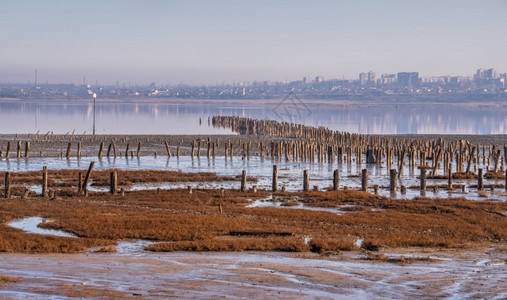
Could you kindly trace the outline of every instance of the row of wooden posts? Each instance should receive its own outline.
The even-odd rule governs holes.
[[[431,174],[436,175],[439,165],[443,163],[444,173],[452,162],[456,162],[456,173],[469,173],[473,163],[487,165],[486,169],[494,172],[503,171],[507,152],[507,144],[503,148],[503,157],[501,149],[495,145],[481,145],[462,140],[451,142],[446,142],[441,138],[437,140],[425,140],[398,138],[391,138],[334,131],[321,127],[313,127],[290,123],[229,116],[213,116],[212,121],[213,126],[218,127],[229,128],[242,135],[256,135],[282,138],[278,140],[271,141],[271,159],[282,159],[284,155],[286,161],[313,161],[333,163],[352,163],[354,155],[357,163],[361,165],[364,155],[366,163],[381,164],[384,158],[389,169],[394,166],[394,157],[397,157],[397,164],[398,174],[402,174],[405,158],[408,158],[410,167],[415,167],[418,159],[420,167],[428,168],[428,160],[432,161]],[[261,158],[268,152],[267,144],[261,142],[259,146]]]
[[[88,183],[95,163],[92,160],[83,180],[81,171],[78,175],[78,193],[86,195]],[[42,188],[41,197],[48,197],[48,169],[44,165],[42,172]],[[398,188],[398,178],[396,169],[390,169],[390,184],[389,188],[392,193],[396,193]],[[110,193],[115,195],[118,191],[118,175],[116,171],[110,172]],[[10,172],[5,172],[5,181],[4,198],[11,198],[11,176]],[[272,188],[272,192],[278,192],[278,166],[273,164]],[[368,170],[363,168],[361,175],[361,191],[368,191]],[[310,178],[308,170],[303,170],[303,191],[310,191]],[[420,168],[420,191],[426,191],[426,169]],[[339,169],[333,171],[332,190],[335,191],[339,189]],[[247,173],[244,169],[242,172],[240,189],[241,193],[247,191]],[[479,169],[478,183],[477,186],[478,191],[484,191],[483,170]],[[452,173],[449,172],[448,190],[453,190]],[[375,184],[374,189],[375,194],[379,194],[379,186]],[[401,185],[401,194],[406,193],[406,187]],[[507,177],[506,175],[505,186],[507,192]],[[189,188],[190,194],[193,189]],[[256,192],[256,187],[253,188]]]
[[[271,141],[269,146],[267,141],[261,141],[257,145],[261,159],[270,154],[272,160],[280,160],[285,156],[285,161],[315,161],[332,163],[334,162],[351,164],[355,155],[356,164],[361,164],[365,155],[366,163],[381,165],[385,155],[388,169],[396,165],[398,175],[401,175],[405,164],[405,159],[408,155],[408,163],[411,168],[415,168],[417,159],[419,162],[419,168],[425,168],[430,169],[431,175],[435,176],[442,160],[445,175],[450,169],[455,158],[456,164],[455,172],[460,173],[469,173],[473,162],[475,162],[474,170],[482,160],[483,165],[487,164],[486,171],[490,170],[495,173],[499,171],[504,171],[506,147],[504,150],[504,156],[501,155],[501,151],[491,144],[486,155],[486,145],[482,146],[482,154],[474,149],[480,149],[480,145],[472,146],[463,142],[459,146],[449,142],[447,149],[444,142],[440,138],[435,149],[431,148],[428,152],[412,146],[408,148],[398,148],[362,146],[346,146],[312,142],[285,140]],[[215,157],[217,148],[220,144],[220,140],[212,141],[208,137],[207,142],[207,157]],[[201,157],[202,144],[200,139],[197,141],[193,141],[191,147],[191,157]],[[224,158],[234,156],[234,145],[229,138],[224,144]],[[251,153],[252,141],[240,143],[243,157],[249,158]],[[24,156],[22,152],[21,141],[18,141],[17,157],[29,157],[30,142],[26,140]],[[130,151],[130,143],[126,144],[125,156],[140,157],[141,153],[141,142],[137,146],[137,151]],[[118,154],[116,143],[112,141],[107,148],[106,157],[112,155],[116,158]],[[105,145],[102,141],[99,146],[98,157],[101,159],[104,155]],[[65,158],[71,158],[72,143],[68,142]],[[82,155],[81,142],[78,142],[76,156],[80,159]],[[164,141],[165,146],[168,157],[172,157],[171,149],[167,141]],[[10,157],[11,142],[8,142],[5,157]],[[180,157],[180,146],[176,147],[176,156]],[[427,162],[429,157],[432,161],[431,168]],[[399,160],[394,164],[395,155]],[[0,158],[4,155],[0,152]],[[466,169],[463,167],[466,162]]]
[[[396,193],[398,189],[398,175],[396,169],[390,169],[390,182],[389,189],[391,193]],[[272,188],[272,192],[278,192],[278,165],[273,165]],[[368,191],[368,170],[363,168],[361,175],[361,191]],[[426,182],[427,180],[425,168],[420,168],[420,191],[426,191],[427,187]],[[309,191],[310,187],[310,179],[308,170],[303,170],[303,191]],[[333,173],[333,181],[332,190],[335,191],[339,189],[339,171],[337,168]],[[247,174],[246,170],[243,170],[241,179],[240,192],[246,192]],[[478,191],[484,191],[483,170],[479,169],[478,183],[477,186]],[[452,180],[452,170],[449,171],[448,188],[450,191],[454,190]],[[401,185],[400,189],[402,194],[405,194],[407,190],[406,186]],[[377,185],[373,186],[375,194],[378,194],[380,187]],[[507,191],[507,172],[506,170],[505,190]],[[464,184],[463,188],[463,192],[466,192],[466,187]]]
[[[30,141],[26,141],[25,144],[24,151],[24,155],[23,153],[23,149],[21,140],[17,140],[17,146],[16,157],[19,158],[23,158],[21,157],[27,158],[29,157],[30,149]],[[7,143],[5,155],[6,158],[9,158],[12,148],[12,143],[13,142],[9,141]],[[3,151],[0,151],[0,157],[4,157]]]

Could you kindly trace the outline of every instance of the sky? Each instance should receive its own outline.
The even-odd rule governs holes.
[[[502,73],[507,72],[507,0],[433,0],[415,1],[397,0],[315,1],[283,0],[222,0],[204,1],[120,0],[116,1],[98,0],[0,0],[0,82],[34,82],[34,69],[38,69],[38,82],[59,83],[82,83],[86,76],[86,83],[112,84],[117,83],[162,84],[215,84],[251,81],[286,81],[301,80],[303,76],[356,79],[360,72],[374,71],[378,74],[417,71],[422,76],[455,75],[472,76],[478,68],[494,68]]]

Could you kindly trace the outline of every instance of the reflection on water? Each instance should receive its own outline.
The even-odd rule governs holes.
[[[367,107],[314,104],[309,103],[308,107],[311,111],[311,115],[303,119],[293,121],[311,126],[323,126],[335,130],[357,133],[385,134],[507,134],[507,115],[505,109],[484,108],[480,109],[468,109],[424,106],[371,106]],[[267,103],[263,101],[256,105],[255,101],[226,103],[222,102],[175,101],[164,103],[97,103],[97,133],[102,134],[224,134],[231,132],[207,127],[207,117],[214,115],[234,115],[262,119],[279,119],[273,110],[278,103],[274,101]],[[50,102],[0,101],[0,118],[2,122],[0,133],[29,133],[53,131],[57,133],[75,132],[80,133],[91,133],[93,121],[93,104],[89,101],[77,100],[65,102]],[[202,126],[198,123],[202,117]]]
[[[71,158],[34,157],[27,159],[0,159],[0,169],[11,172],[40,171],[44,166],[48,166],[52,169],[87,169],[91,161],[95,161],[95,170],[117,169],[122,170],[166,170],[190,172],[211,172],[226,176],[239,176],[242,170],[246,170],[249,177],[254,177],[259,180],[255,183],[247,183],[248,188],[256,185],[259,189],[270,190],[272,185],[272,171],[274,163],[279,166],[278,179],[279,188],[285,186],[287,191],[302,191],[303,171],[308,169],[310,178],[310,186],[323,190],[331,187],[334,169],[338,169],[340,173],[340,188],[360,189],[361,183],[360,173],[363,168],[368,169],[368,177],[369,191],[373,192],[373,185],[381,185],[380,195],[407,198],[411,198],[422,195],[418,188],[420,180],[418,176],[419,171],[408,167],[404,168],[399,179],[399,184],[409,187],[406,194],[391,195],[389,191],[389,175],[390,169],[383,165],[360,163],[362,164],[325,164],[306,162],[292,162],[264,160],[256,156],[244,161],[237,155],[232,161],[223,157],[193,159],[189,156],[167,158],[163,156],[143,156],[138,159],[120,158],[114,159],[104,158],[99,160],[95,157]],[[139,190],[160,188],[164,189],[185,188],[189,186],[196,188],[213,188],[240,189],[240,181],[225,181],[223,182],[168,182],[153,184],[138,184],[126,187],[126,190]],[[435,192],[428,190],[425,195],[429,197],[458,197],[465,196],[470,199],[494,199],[507,200],[507,195],[488,193],[480,196],[471,186],[477,182],[456,179],[453,183],[457,186],[463,184],[470,187],[470,192],[466,194],[457,193],[449,194],[446,189],[442,188]],[[90,186],[90,190],[106,192],[109,188],[93,186],[93,177]],[[428,180],[428,185],[440,185],[448,183],[444,180]],[[484,179],[485,184],[503,184],[503,179],[495,180]],[[30,187],[32,191],[40,193],[42,189]],[[437,175],[444,175],[444,171],[439,169]],[[478,165],[480,169],[485,165]]]

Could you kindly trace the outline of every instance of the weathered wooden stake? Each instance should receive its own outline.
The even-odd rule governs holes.
[[[82,172],[79,172],[78,175],[78,194],[81,195],[82,193],[82,185],[83,183]]]
[[[453,176],[451,164],[449,162],[448,173],[448,188],[449,190],[453,190],[453,180],[452,176]]]
[[[165,144],[168,157],[171,157],[171,153],[169,145],[167,141],[165,141]]]
[[[379,195],[379,185],[374,185],[374,191],[375,195]]]
[[[241,186],[241,192],[245,192],[246,190],[246,185],[247,175],[246,170],[244,170],[242,171]]]
[[[112,142],[113,154],[114,158],[118,157],[117,156],[117,152],[115,143],[114,141]]]
[[[85,177],[82,188],[85,191],[87,191],[87,188],[88,182],[90,178],[94,165],[94,161],[93,161],[89,163],[91,164],[90,165],[86,174]]]
[[[81,142],[78,142],[77,157],[79,159],[80,159],[82,154],[81,151]]]
[[[138,143],[137,155],[136,153],[137,157],[138,158],[139,158],[141,154],[141,142]]]
[[[426,189],[426,170],[425,168],[421,168],[420,171],[420,189],[421,191],[425,191]]]
[[[9,158],[10,156],[11,144],[10,140],[7,144],[6,153],[6,158]]]
[[[303,175],[303,191],[305,192],[309,191],[309,174],[308,170],[304,170]]]
[[[117,172],[115,171],[110,173],[110,193],[113,195],[115,195],[117,191],[117,184],[118,180],[117,179]]]
[[[26,141],[25,144],[25,153],[24,157],[27,158],[29,157],[30,145],[30,141]]]
[[[21,140],[18,140],[17,147],[17,158],[21,158]]]
[[[367,169],[363,169],[362,172],[362,178],[361,191],[367,191],[368,183],[368,173]]]
[[[401,194],[406,194],[407,190],[406,186],[404,185],[402,185],[400,191],[401,189]]]
[[[47,197],[48,193],[48,171],[47,166],[43,166],[42,183],[42,197]]]
[[[100,160],[101,159],[103,155],[104,142],[101,142],[99,148],[98,156]]]
[[[478,170],[478,183],[477,187],[479,191],[483,191],[484,190],[483,179],[483,169],[481,168],[479,169]]]
[[[67,152],[65,152],[65,158],[70,158],[70,150],[72,146],[72,143],[68,143],[67,146]]]
[[[333,191],[335,191],[339,189],[339,170],[337,169],[335,169],[333,173]]]
[[[273,165],[273,170],[272,187],[272,192],[276,192],[277,191],[278,179],[278,167],[277,165]]]
[[[395,169],[391,169],[390,172],[390,191],[392,192],[396,192],[397,190],[397,170]]]
[[[10,174],[9,172],[5,172],[5,180],[4,197],[6,198],[10,198],[11,193],[10,188],[10,181],[11,179]]]

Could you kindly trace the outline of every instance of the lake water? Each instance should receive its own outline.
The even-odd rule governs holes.
[[[269,119],[301,123],[310,126],[323,126],[335,130],[369,134],[507,134],[507,107],[460,108],[456,107],[436,106],[356,105],[339,105],[330,103],[302,102],[287,102],[259,100],[224,102],[226,101],[171,101],[164,103],[130,103],[96,102],[96,122],[97,134],[230,134],[228,130],[207,127],[207,117],[215,115],[235,115],[260,119]],[[83,100],[76,100],[67,102],[21,101],[0,101],[0,133],[30,133],[51,131],[63,134],[74,131],[78,133],[91,133],[93,121],[93,102]],[[202,117],[202,126],[198,123]]]

